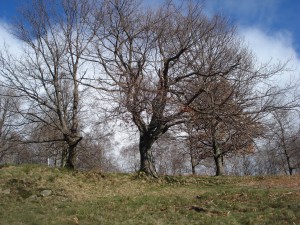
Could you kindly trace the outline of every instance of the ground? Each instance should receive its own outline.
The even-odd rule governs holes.
[[[58,224],[63,225],[67,224],[94,225],[101,224],[105,225],[116,224],[181,224],[286,224],[300,224],[300,176],[244,177],[214,177],[192,176],[164,176],[158,179],[152,179],[136,174],[107,174],[96,171],[72,171],[35,165],[10,166],[1,166],[0,173],[0,225],[19,225],[23,224],[38,225]]]

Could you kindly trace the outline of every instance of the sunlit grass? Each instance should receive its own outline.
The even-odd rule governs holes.
[[[300,176],[284,177],[204,177],[182,176],[166,176],[156,180],[135,175],[119,174],[103,174],[99,172],[76,172],[34,165],[25,165],[21,166],[8,166],[0,168],[0,224],[42,224],[88,224],[170,224],[300,224]],[[52,195],[45,197],[41,196],[41,190],[52,190]]]

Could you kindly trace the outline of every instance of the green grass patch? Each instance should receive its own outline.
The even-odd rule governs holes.
[[[285,177],[205,177],[183,176],[164,176],[159,179],[151,179],[133,174],[104,174],[94,171],[85,172],[71,171],[34,165],[26,165],[22,166],[5,166],[0,168],[0,224],[7,225],[32,224],[30,225],[58,224],[62,225],[73,224],[87,225],[100,224],[107,225],[112,224],[190,224],[300,224],[300,199],[299,176]],[[44,190],[52,190],[51,195],[43,197],[40,192]]]

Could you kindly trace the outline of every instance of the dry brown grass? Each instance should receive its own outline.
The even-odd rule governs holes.
[[[273,176],[263,177],[249,178],[249,183],[248,181],[247,185],[254,186],[260,186],[274,188],[281,188],[294,189],[298,189],[300,186],[300,175],[285,176],[281,175],[282,176]]]
[[[34,165],[24,165],[20,166],[8,166],[0,168],[0,220],[0,224],[78,224],[82,225],[101,224],[208,224],[300,224],[300,176],[246,177],[218,177],[166,176],[156,180],[133,174],[104,174],[96,171],[76,172]],[[40,190],[51,189],[53,194],[47,198],[39,196]],[[1,193],[4,189],[10,189],[10,194]],[[31,195],[38,195],[34,201],[29,200]]]

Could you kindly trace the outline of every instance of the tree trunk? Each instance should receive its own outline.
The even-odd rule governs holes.
[[[225,175],[224,164],[223,160],[223,156],[221,150],[217,144],[215,144],[213,145],[214,153],[214,157],[216,168],[216,176],[221,176]]]
[[[293,171],[293,167],[291,166],[290,157],[286,148],[285,143],[283,147],[284,147],[284,153],[286,157],[287,165],[288,167],[289,175],[292,175]]]
[[[76,146],[72,145],[74,146],[69,146],[68,148],[68,152],[66,161],[65,168],[71,169],[71,170],[75,169],[76,157]]]
[[[140,172],[142,172],[146,173],[146,175],[156,178],[158,178],[157,172],[155,168],[154,161],[151,151],[151,148],[154,142],[155,142],[155,138],[154,138],[150,135],[147,133],[145,133],[140,135],[139,149],[140,153]]]
[[[65,167],[67,155],[68,149],[66,149],[64,148],[61,153],[61,164],[60,165],[62,168]]]
[[[76,148],[78,143],[79,143],[82,138],[83,137],[78,137],[70,138],[72,137],[67,137],[65,138],[68,144],[67,156],[66,161],[65,168],[72,169],[72,170],[75,169],[75,165],[77,157],[77,148]]]
[[[192,163],[192,174],[195,175],[196,175],[196,172],[195,167]]]
[[[216,155],[218,156],[214,156],[215,163],[216,167],[216,176],[221,176],[225,175],[224,165],[223,160],[223,156],[221,155]]]
[[[293,167],[291,165],[290,158],[287,152],[286,155],[287,163],[288,165],[289,175],[292,175],[293,173]]]
[[[195,175],[196,175],[196,168],[195,170],[196,166],[194,160],[194,159],[192,152],[190,156],[191,158],[190,157],[191,161],[189,162],[191,162],[192,174]]]

